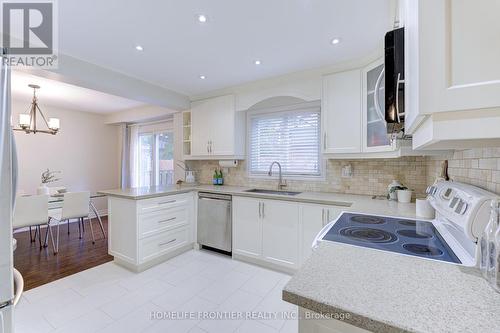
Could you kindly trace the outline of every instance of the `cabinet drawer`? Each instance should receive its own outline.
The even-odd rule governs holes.
[[[141,214],[172,208],[180,206],[184,206],[188,205],[190,197],[189,193],[184,195],[174,195],[148,199],[138,201],[138,213]]]
[[[178,206],[146,213],[140,215],[138,219],[139,238],[141,239],[150,236],[159,232],[167,230],[184,225],[188,225],[188,207],[186,204]]]
[[[189,243],[189,227],[182,227],[171,230],[159,233],[160,234],[143,239],[139,241],[139,259],[141,263],[155,258],[156,257],[167,253]]]

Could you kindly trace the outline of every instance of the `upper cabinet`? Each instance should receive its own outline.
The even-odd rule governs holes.
[[[498,144],[500,119],[500,45],[498,41],[500,34],[500,21],[497,16],[500,11],[500,2],[496,0],[471,1],[463,0],[422,0],[420,1],[404,1],[405,25],[405,56],[406,60],[405,77],[406,96],[405,103],[405,122],[406,132],[413,135],[413,148],[454,148],[488,144]]]
[[[381,59],[363,68],[323,76],[322,107],[323,152],[327,158],[337,159],[346,158],[363,158],[396,157],[400,156],[400,152],[392,143],[387,134],[384,112],[384,67],[383,60]]]
[[[323,153],[330,154],[334,154],[357,153],[361,152],[361,86],[361,74],[360,70],[352,70],[323,76],[322,110]]]
[[[245,117],[244,112],[235,112],[235,101],[233,95],[227,95],[194,102],[191,105],[190,117],[191,121],[190,129],[191,133],[190,138],[190,155],[184,155],[185,159],[243,159],[245,151]]]
[[[387,134],[387,125],[385,119],[385,103],[384,70],[384,63],[382,59],[371,64],[362,70],[363,89],[362,96],[362,152],[370,152],[393,151],[395,148],[391,142],[390,138]]]

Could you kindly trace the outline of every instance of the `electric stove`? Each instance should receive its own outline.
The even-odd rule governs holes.
[[[436,210],[436,218],[428,221],[424,220],[350,212],[344,212],[335,220],[327,224],[319,233],[313,243],[313,249],[321,242],[336,242],[378,250],[386,251],[433,260],[437,260],[457,265],[475,266],[477,262],[477,244],[478,238],[488,222],[491,200],[497,196],[493,193],[481,189],[471,185],[447,181],[440,181],[427,188],[427,200]]]

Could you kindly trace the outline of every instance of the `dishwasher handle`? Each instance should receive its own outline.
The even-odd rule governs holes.
[[[232,201],[232,195],[222,194],[213,193],[203,192],[198,193],[199,199],[212,199],[219,200]]]

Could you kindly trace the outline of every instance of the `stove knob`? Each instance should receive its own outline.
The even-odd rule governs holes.
[[[426,190],[426,194],[431,194],[432,188],[432,186],[428,186]]]

